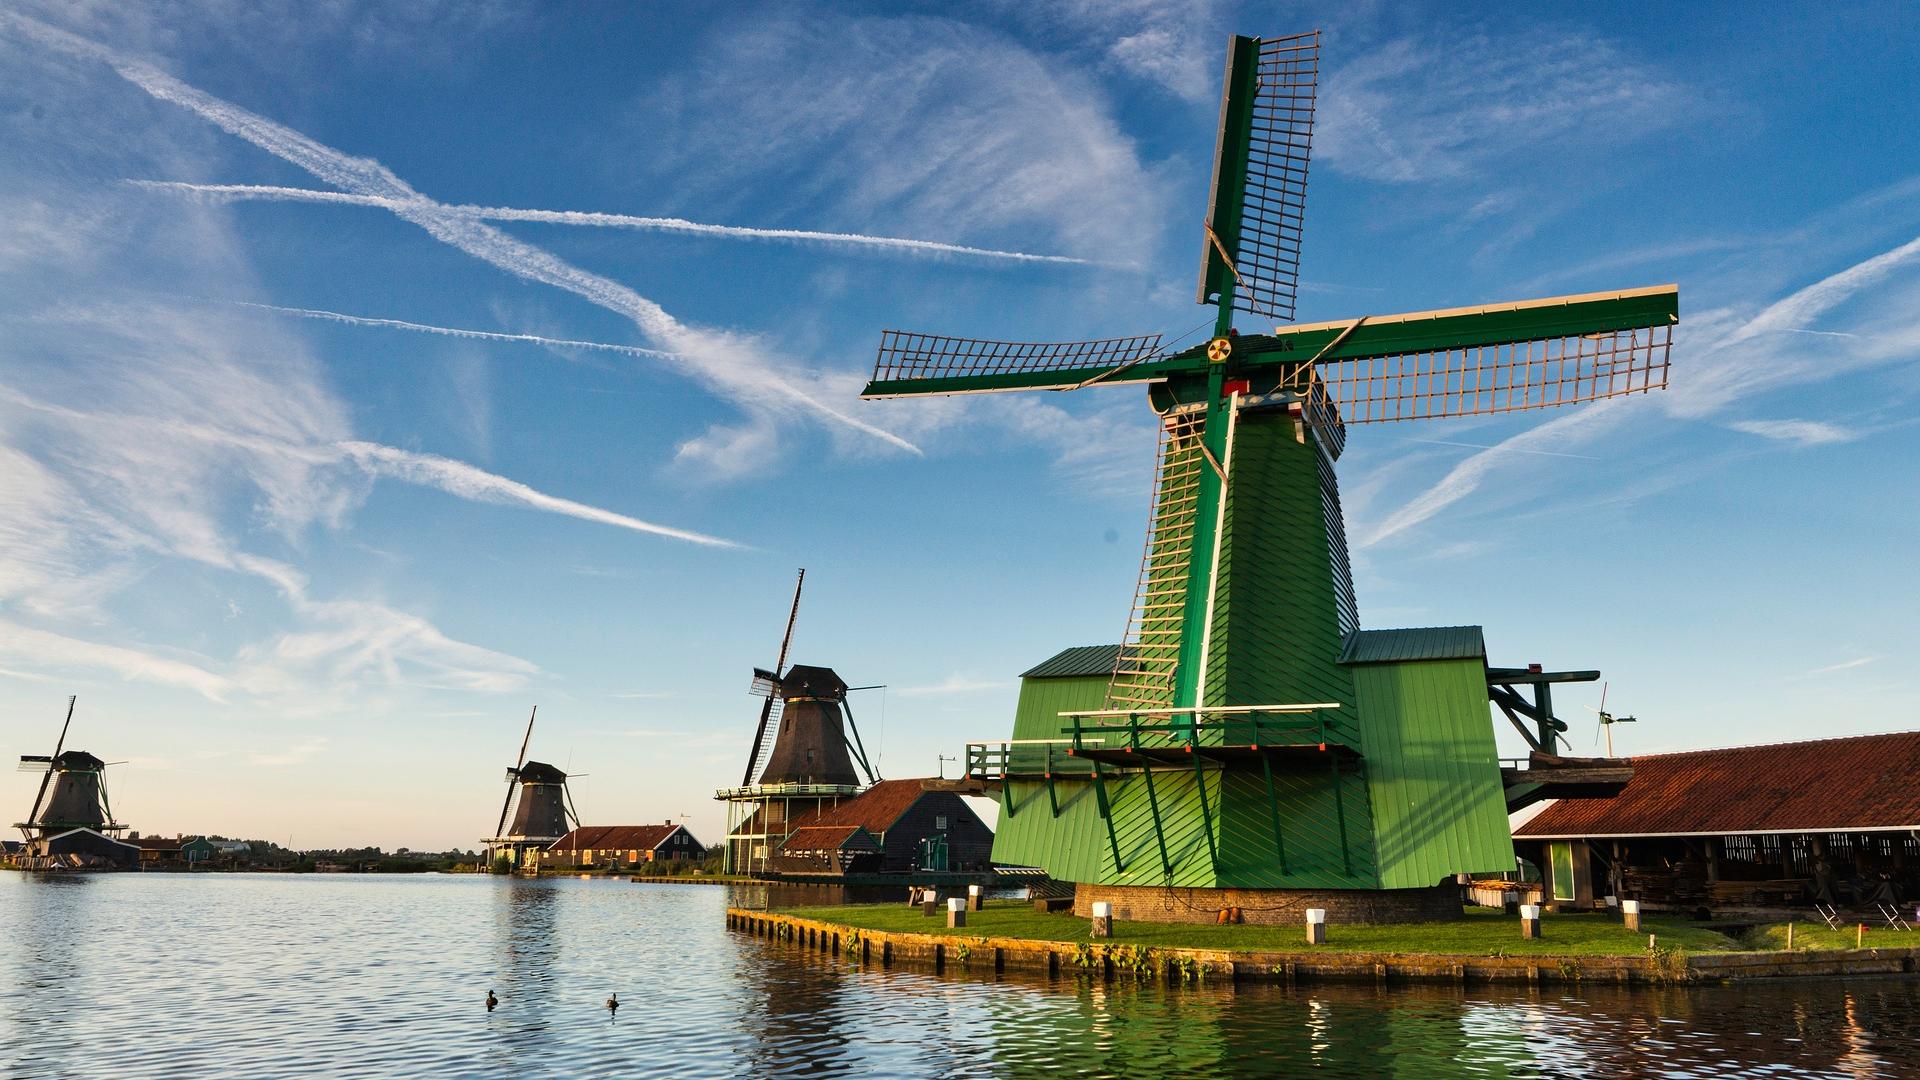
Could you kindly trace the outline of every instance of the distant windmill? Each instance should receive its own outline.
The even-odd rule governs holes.
[[[110,763],[82,750],[65,751],[64,745],[78,697],[70,696],[65,718],[52,755],[21,755],[17,771],[41,773],[42,777],[29,816],[16,824],[26,841],[30,858],[69,853],[55,850],[54,841],[78,830],[88,830],[100,836],[59,845],[80,856],[102,856],[106,862],[126,862],[129,858],[119,850],[129,846],[110,839],[110,835],[127,827],[114,820],[103,772]]]
[[[1587,707],[1598,714],[1598,723],[1595,739],[1597,745],[1601,732],[1605,732],[1607,755],[1608,759],[1614,757],[1611,729],[1614,724],[1638,722],[1635,716],[1616,716],[1605,709],[1608,683],[1603,683],[1603,690],[1600,705],[1597,709],[1591,706]]]
[[[566,772],[550,764],[527,760],[526,755],[537,713],[537,705],[531,714],[516,763],[506,771],[507,790],[495,834],[486,840],[489,866],[504,852],[517,869],[522,863],[526,851],[544,848],[580,824],[572,805]],[[514,799],[516,791],[519,795],[517,808]]]
[[[749,693],[764,699],[740,787],[720,790],[715,798],[729,803],[727,871],[753,870],[787,834],[791,821],[856,794],[879,778],[866,755],[846,696],[851,689],[831,668],[787,663],[806,572],[800,569],[774,669],[754,668]]]

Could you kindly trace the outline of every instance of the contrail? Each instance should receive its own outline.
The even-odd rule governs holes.
[[[449,458],[360,441],[349,441],[336,444],[350,460],[371,474],[433,487],[472,501],[521,505],[585,520],[678,539],[707,546],[740,548],[735,542],[700,533],[655,524],[604,509],[543,493],[526,485]]]
[[[643,347],[581,340],[553,338],[539,335],[494,332],[417,323],[400,320],[359,316],[325,310],[298,308],[235,300],[222,300],[216,302],[254,309],[359,326],[406,330],[460,338],[501,341],[614,352],[651,358],[678,359],[676,354]]]
[[[553,495],[457,460],[359,440],[300,444],[265,435],[242,433],[175,419],[89,412],[36,399],[0,386],[0,400],[80,424],[144,425],[167,433],[215,445],[291,459],[318,466],[349,462],[372,477],[392,479],[435,488],[468,500],[499,505],[516,505],[712,547],[738,549],[744,545],[726,539],[655,523]]]
[[[590,227],[602,227],[734,238],[889,249],[912,253],[1062,265],[1093,265],[1088,259],[986,248],[908,238],[809,230],[736,226],[697,222],[681,218],[594,212],[495,207],[466,204],[440,204],[443,211],[479,220],[535,222]],[[217,184],[131,179],[128,184],[151,189],[181,192],[216,201],[290,201],[367,206],[394,210],[396,200],[387,197],[272,185]]]
[[[758,360],[753,344],[716,331],[701,331],[681,323],[652,300],[615,281],[576,267],[542,248],[520,241],[483,222],[453,212],[420,193],[378,161],[349,155],[185,83],[144,62],[129,59],[95,42],[1,8],[0,18],[34,40],[69,55],[102,62],[154,98],[182,106],[233,135],[302,168],[320,180],[358,195],[380,197],[385,208],[449,245],[515,275],[565,290],[631,319],[646,336],[680,358],[680,364],[738,402],[768,408],[804,408],[916,454],[923,453],[913,442],[826,405]]]

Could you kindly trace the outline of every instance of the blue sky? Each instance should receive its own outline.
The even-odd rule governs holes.
[[[1914,728],[1920,720],[1919,544],[1920,144],[1912,70],[1920,24],[1897,4],[1810,11],[1525,5],[1464,18],[1439,5],[1077,4],[551,7],[536,5],[14,4],[0,19],[0,515],[0,731],[8,753],[46,752],[68,693],[81,695],[73,742],[112,760],[116,810],[137,828],[422,847],[470,844],[488,830],[527,709],[542,707],[533,754],[584,774],[575,797],[595,823],[688,817],[703,839],[721,832],[711,789],[737,781],[754,716],[748,670],[772,662],[795,567],[809,568],[794,657],[888,689],[859,698],[859,721],[887,776],[926,775],[966,740],[1006,733],[1019,671],[1062,647],[1119,637],[1140,552],[1154,436],[1137,389],[875,404],[856,400],[882,327],[1039,340],[1196,329],[1209,315],[1192,301],[1225,35],[1327,30],[1305,243],[1302,321],[1680,282],[1683,310],[1669,392],[1580,410],[1356,428],[1340,466],[1364,625],[1485,624],[1494,662],[1604,668],[1629,752]],[[0,795],[25,810],[33,778],[17,773]]]

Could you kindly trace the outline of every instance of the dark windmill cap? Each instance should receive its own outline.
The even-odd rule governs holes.
[[[781,679],[782,696],[788,700],[799,698],[819,698],[836,699],[842,697],[848,688],[847,684],[830,668],[794,664]]]
[[[54,761],[54,767],[65,770],[80,771],[91,770],[96,771],[106,767],[104,761],[85,751],[73,750],[63,752]]]
[[[549,764],[536,761],[527,761],[519,770],[518,776],[521,783],[561,784],[566,782],[567,774],[558,768]]]

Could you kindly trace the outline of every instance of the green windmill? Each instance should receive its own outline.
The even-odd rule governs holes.
[[[970,746],[968,775],[1002,800],[995,860],[1041,866],[1090,897],[1140,901],[1134,917],[1212,917],[1224,898],[1190,890],[1403,890],[1401,911],[1434,902],[1442,878],[1514,867],[1506,811],[1548,789],[1500,772],[1487,706],[1497,703],[1548,766],[1565,725],[1552,714],[1550,685],[1598,678],[1598,673],[1488,667],[1478,626],[1364,632],[1359,626],[1334,468],[1349,424],[1503,413],[1597,400],[1665,387],[1678,292],[1674,285],[1435,311],[1292,325],[1319,60],[1319,32],[1287,37],[1230,39],[1198,300],[1219,310],[1211,342],[1169,354],[1156,335],[1061,343],[1002,342],[885,331],[867,398],[1144,385],[1162,431],[1148,540],[1124,645],[1070,650],[1027,674],[1012,741]],[[1235,311],[1282,322],[1271,334],[1236,334]],[[1394,896],[1382,894],[1367,911],[1391,914]]]

